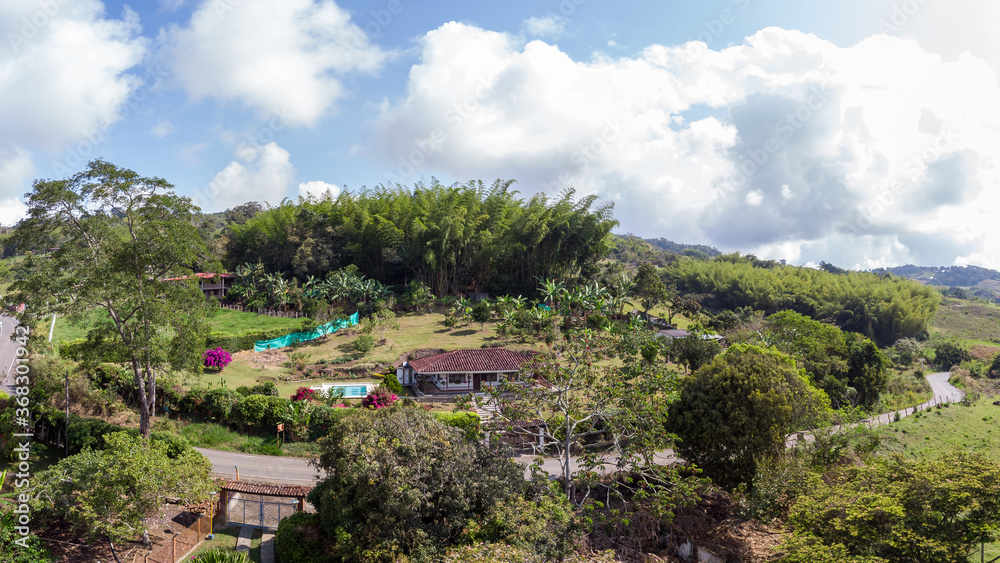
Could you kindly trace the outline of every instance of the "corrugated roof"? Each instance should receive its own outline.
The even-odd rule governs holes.
[[[529,359],[526,355],[503,348],[489,348],[487,349],[466,349],[443,353],[409,361],[408,365],[419,373],[476,372],[503,372],[518,371],[523,363]]]

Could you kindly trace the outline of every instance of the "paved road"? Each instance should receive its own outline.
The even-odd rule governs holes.
[[[213,469],[218,477],[235,478],[235,466],[239,464],[241,480],[294,484],[312,484],[319,479],[319,470],[309,464],[309,460],[298,458],[255,455],[196,448],[213,462]],[[924,410],[938,403],[962,401],[965,393],[948,383],[949,372],[940,372],[926,375],[934,394],[933,399],[916,407],[916,410]],[[551,475],[561,475],[561,467],[558,460],[548,457],[542,457],[542,468]],[[886,413],[862,422],[871,426],[884,425],[893,422],[895,413]],[[675,456],[673,451],[668,449],[657,452],[654,458],[657,463],[673,463],[681,460]],[[540,456],[517,456],[516,460],[528,467]],[[617,458],[610,455],[605,466],[606,471],[614,471]],[[571,469],[574,473],[580,469],[578,458],[571,458]],[[898,411],[901,418],[913,414],[914,408]],[[812,438],[806,433],[802,433],[805,440]],[[791,445],[796,438],[791,437]]]
[[[19,344],[11,339],[14,335],[15,327],[19,324],[17,319],[4,315],[0,315],[0,371],[0,390],[9,395],[13,395],[14,378],[15,374],[13,368],[15,359],[17,358],[16,351]]]
[[[238,466],[240,480],[247,481],[299,485],[310,485],[318,481],[321,477],[318,469],[310,464],[310,460],[301,458],[272,456],[239,453],[201,448],[195,448],[208,458],[213,466],[213,471],[216,476],[229,479],[235,479]]]

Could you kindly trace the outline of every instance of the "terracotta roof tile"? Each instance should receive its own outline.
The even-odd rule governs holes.
[[[419,373],[476,372],[507,372],[519,370],[522,364],[529,359],[527,355],[502,348],[489,348],[487,349],[467,349],[448,352],[410,361],[407,364]]]
[[[313,489],[309,487],[290,485],[281,485],[261,483],[257,483],[245,481],[235,481],[227,480],[223,482],[223,488],[230,491],[252,494],[259,494],[272,496],[295,497],[304,497]]]

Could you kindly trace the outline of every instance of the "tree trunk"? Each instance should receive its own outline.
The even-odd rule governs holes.
[[[107,538],[112,554],[114,558],[117,563],[121,563],[121,561],[118,556],[117,552],[109,535]]]

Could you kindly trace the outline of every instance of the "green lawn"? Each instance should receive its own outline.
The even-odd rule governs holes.
[[[945,298],[930,323],[930,332],[932,336],[940,336],[945,338],[966,341],[966,346],[973,343],[990,344],[1000,344],[1000,306],[989,303],[974,301]]]
[[[301,327],[303,319],[297,319],[259,315],[252,313],[219,308],[209,321],[210,331],[236,334],[247,331],[256,330],[287,329],[289,333],[298,331]],[[53,343],[76,340],[85,338],[90,326],[80,326],[72,324],[64,317],[57,317],[53,338]],[[41,326],[47,338],[51,323],[51,316]]]
[[[956,449],[977,451],[1000,463],[1000,429],[997,425],[1000,420],[1000,407],[992,404],[993,398],[985,397],[976,404],[968,407],[956,404],[934,408],[905,418],[881,429],[884,443],[887,450],[900,453],[913,458],[934,457]]]

